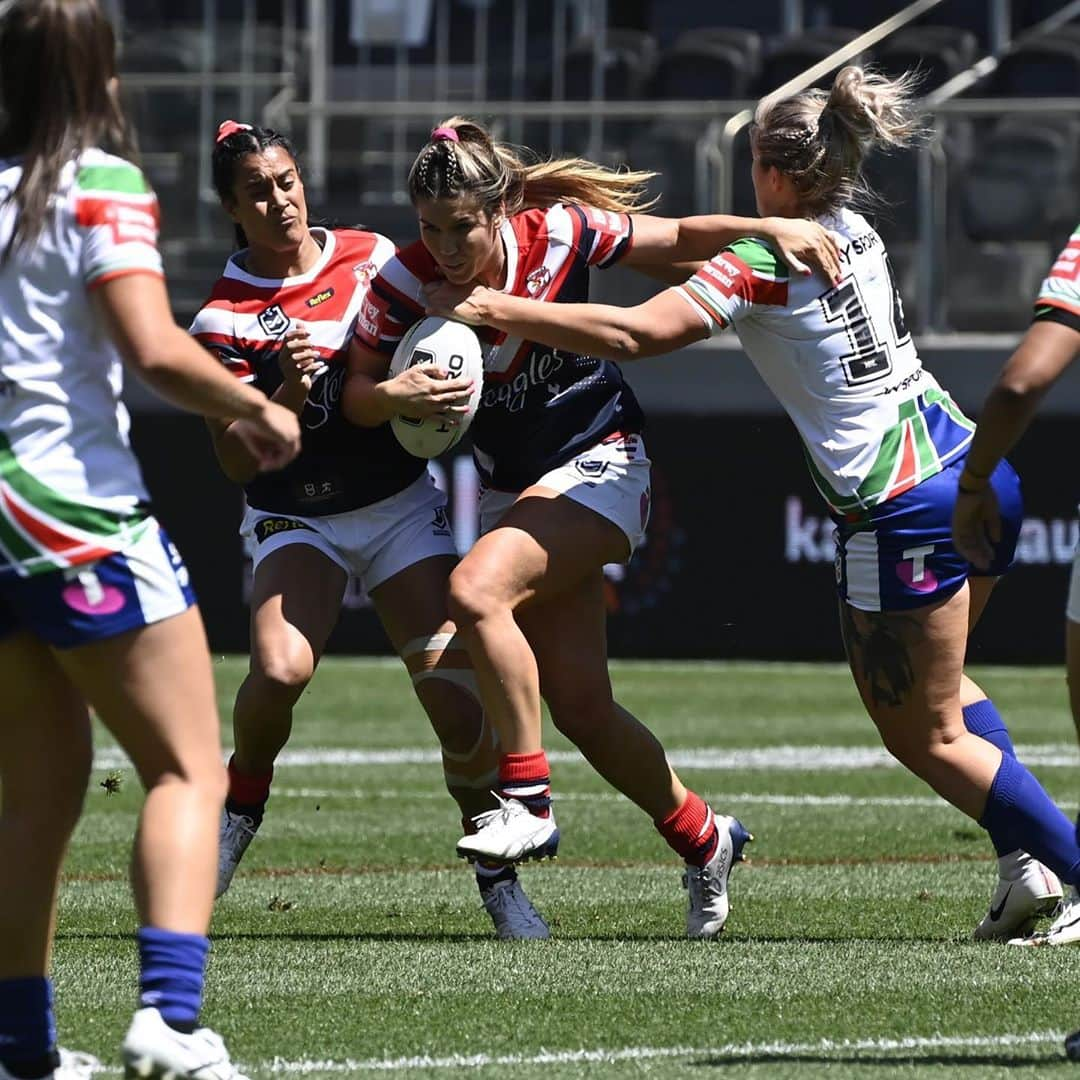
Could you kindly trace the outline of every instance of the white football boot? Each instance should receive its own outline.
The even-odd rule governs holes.
[[[1055,946],[1080,944],[1080,893],[1076,886],[1072,886],[1055,911],[1053,922],[1045,931],[1035,933],[1025,937],[1017,937],[1009,940],[1009,945],[1024,946]]]
[[[559,833],[552,810],[546,818],[535,815],[520,801],[493,793],[498,801],[499,807],[472,818],[478,831],[459,840],[456,849],[459,856],[472,861],[480,860],[502,865],[507,865],[528,860],[536,860],[556,856],[559,840]]]
[[[1051,914],[1057,906],[1063,895],[1061,883],[1055,874],[1033,857],[1021,850],[998,858],[999,880],[988,912],[975,929],[974,936],[976,940],[1005,940],[1030,934],[1038,917]]]
[[[729,877],[735,863],[743,860],[743,847],[754,838],[735,817],[719,816],[715,819],[719,838],[715,854],[703,868],[687,863],[683,878],[684,887],[688,889],[687,936],[692,939],[712,939],[720,935],[729,914],[730,904],[727,888]]]
[[[156,1008],[148,1007],[136,1011],[123,1043],[122,1052],[125,1078],[134,1080],[248,1080],[231,1062],[221,1037],[207,1028],[198,1028],[190,1034],[178,1032],[168,1026]]]
[[[228,809],[223,808],[219,836],[219,853],[217,886],[214,898],[222,896],[228,889],[241,859],[254,837],[259,825],[250,817],[240,814],[231,813]]]
[[[60,1056],[60,1065],[41,1080],[90,1080],[93,1075],[102,1068],[100,1061],[92,1055],[60,1048],[58,1052]],[[0,1063],[0,1080],[14,1080],[11,1074]]]
[[[549,939],[550,931],[546,923],[529,899],[516,877],[503,880],[496,880],[489,883],[478,877],[482,902],[494,925],[497,938],[505,940]]]

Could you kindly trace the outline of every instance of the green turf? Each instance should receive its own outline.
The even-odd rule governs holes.
[[[973,943],[969,932],[984,912],[996,875],[982,832],[899,768],[682,768],[685,781],[756,832],[751,861],[733,878],[733,913],[721,942],[692,944],[682,938],[684,896],[677,863],[641,812],[618,797],[582,762],[559,762],[552,770],[563,842],[558,863],[523,870],[522,881],[553,927],[551,943],[496,943],[468,870],[452,856],[458,819],[435,764],[281,766],[267,820],[215,916],[206,1018],[227,1035],[235,1057],[250,1064],[252,1076],[364,1077],[378,1064],[401,1076],[449,1076],[464,1071],[527,1077],[788,1075],[1001,1077],[1075,1075],[1061,1053],[1060,1034],[1080,1025],[1078,951],[1012,949]],[[877,745],[844,671],[832,666],[626,664],[613,666],[618,697],[651,725],[672,752],[826,746],[870,749]],[[116,795],[94,783],[71,856],[61,910],[55,964],[62,1040],[112,1062],[132,1005],[135,977],[132,910],[124,874],[140,792],[128,767]],[[433,737],[400,669],[389,663],[329,659],[299,706],[291,749],[432,749]],[[975,674],[994,693],[1021,747],[1064,754],[1073,741],[1061,674],[1051,670],[989,669]],[[1074,764],[1035,770],[1070,813],[1080,786]],[[244,666],[230,657],[216,665],[225,715]],[[550,749],[571,749],[552,731]]]

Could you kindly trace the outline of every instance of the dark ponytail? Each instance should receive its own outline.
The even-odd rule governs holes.
[[[50,200],[57,190],[62,169],[82,151],[101,144],[129,160],[135,157],[134,138],[115,92],[115,48],[113,30],[95,0],[8,0],[0,17],[0,157],[22,156],[22,173],[15,190],[7,197],[14,200],[19,215],[1,261],[6,262],[15,252],[37,240],[44,226]]]

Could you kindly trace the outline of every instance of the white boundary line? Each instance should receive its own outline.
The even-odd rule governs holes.
[[[712,747],[685,748],[669,751],[668,760],[678,769],[798,771],[858,771],[880,768],[899,768],[899,764],[882,746],[819,746],[778,745],[769,747],[728,749]],[[286,749],[279,756],[274,767],[351,766],[385,766],[411,764],[440,764],[441,756],[437,748],[403,747],[372,750],[341,748]],[[1076,768],[1080,763],[1076,745],[1068,743],[1046,743],[1017,747],[1017,757],[1029,766]],[[118,747],[104,747],[95,754],[94,767],[100,770],[114,769],[130,765],[126,756]],[[559,764],[583,764],[584,760],[577,751],[547,751],[548,761]]]
[[[402,1072],[419,1069],[439,1070],[516,1067],[534,1065],[584,1064],[612,1065],[630,1061],[663,1060],[690,1058],[748,1060],[760,1057],[791,1057],[812,1054],[844,1061],[863,1053],[915,1053],[927,1051],[976,1049],[1007,1049],[1019,1047],[1061,1044],[1064,1038],[1063,1033],[1047,1031],[1018,1034],[955,1036],[903,1037],[894,1039],[822,1040],[807,1042],[730,1043],[711,1047],[636,1047],[543,1051],[532,1054],[494,1055],[485,1054],[356,1059],[286,1059],[279,1056],[264,1062],[239,1064],[241,1068],[257,1074],[296,1076],[324,1073],[351,1075],[364,1072]],[[101,1066],[93,1071],[99,1075],[118,1075],[122,1070],[112,1066]]]
[[[893,1039],[825,1040],[810,1042],[734,1043],[711,1047],[631,1047],[612,1049],[541,1051],[535,1054],[421,1056],[386,1059],[313,1060],[303,1059],[292,1061],[276,1058],[262,1067],[251,1066],[254,1071],[292,1076],[316,1073],[399,1072],[418,1069],[454,1069],[571,1064],[617,1064],[621,1062],[686,1058],[728,1059],[743,1060],[759,1057],[790,1057],[808,1054],[845,1058],[863,1053],[905,1053],[952,1049],[999,1049],[1060,1043],[1065,1036],[1056,1032],[1033,1032],[1013,1035],[908,1037]]]
[[[721,805],[737,803],[776,806],[795,806],[801,808],[897,807],[954,809],[946,801],[936,796],[863,797],[839,795],[822,796],[786,794],[711,792],[701,793],[710,803]],[[340,789],[307,787],[274,787],[271,795],[276,798],[307,799],[340,799],[397,798],[413,800],[444,801],[450,797],[446,791],[428,792],[405,789],[373,787]],[[632,805],[625,796],[612,792],[566,792],[559,790],[553,795],[556,802],[604,803]]]

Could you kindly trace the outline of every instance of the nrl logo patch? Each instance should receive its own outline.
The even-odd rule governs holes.
[[[263,311],[258,317],[258,321],[264,332],[271,336],[278,336],[288,329],[291,321],[279,305],[274,304]]]

